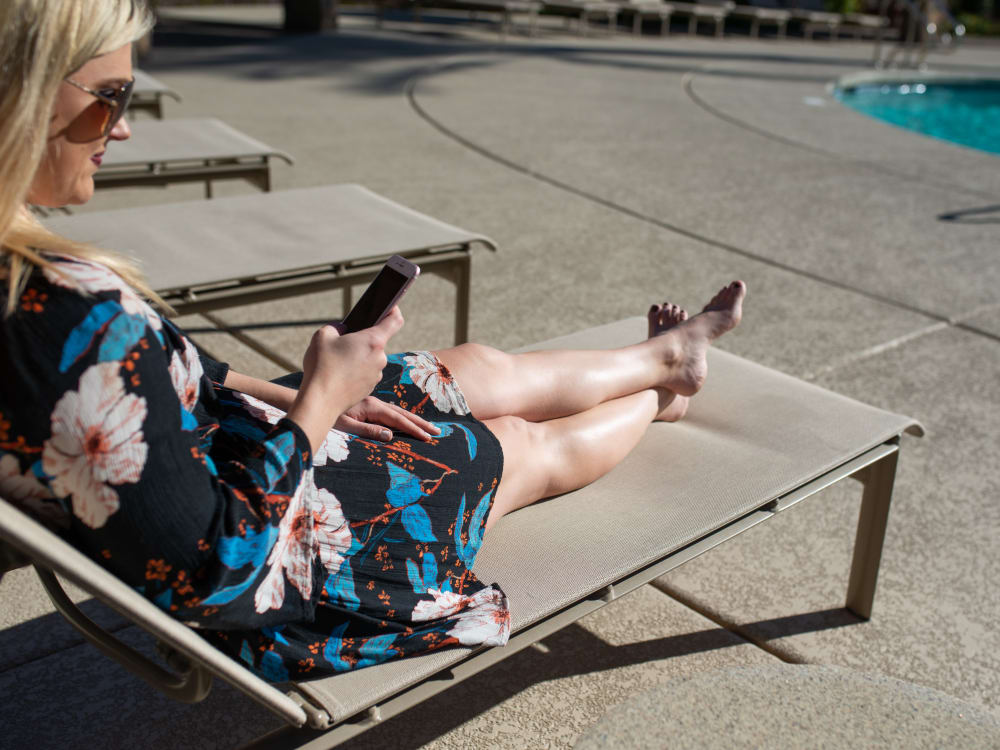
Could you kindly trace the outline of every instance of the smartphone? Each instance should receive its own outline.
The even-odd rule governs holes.
[[[342,322],[344,332],[349,333],[359,331],[377,324],[398,302],[420,272],[419,266],[398,255],[394,255],[386,263]]]

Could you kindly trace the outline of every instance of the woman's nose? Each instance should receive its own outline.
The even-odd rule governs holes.
[[[115,125],[112,129],[109,135],[113,140],[128,140],[131,136],[131,130],[126,117],[122,117]]]

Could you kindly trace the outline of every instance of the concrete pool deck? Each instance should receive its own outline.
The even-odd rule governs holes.
[[[569,747],[610,708],[656,685],[726,667],[764,667],[784,662],[832,665],[913,682],[1000,714],[1000,501],[1000,158],[933,140],[867,118],[833,101],[826,84],[867,65],[871,44],[618,35],[585,39],[546,25],[536,39],[514,34],[501,44],[493,28],[429,20],[419,25],[395,19],[376,31],[368,14],[345,14],[339,33],[290,38],[273,32],[277,7],[213,9],[223,24],[195,23],[189,10],[164,23],[145,68],[185,97],[166,104],[167,116],[214,116],[295,156],[296,166],[275,166],[275,190],[354,181],[443,220],[490,235],[501,248],[473,259],[472,337],[507,348],[642,312],[651,300],[668,299],[695,309],[730,278],[746,279],[751,291],[742,327],[719,342],[720,347],[877,406],[908,414],[928,427],[926,438],[907,441],[901,460],[873,618],[862,623],[841,608],[860,493],[847,486],[763,525],[416,709],[386,723],[344,747]],[[172,704],[77,639],[52,613],[28,570],[0,581],[0,747],[238,747],[279,724],[249,701],[219,683],[205,704]],[[298,321],[321,319],[340,305],[332,294],[229,311],[223,317],[297,361],[312,330]],[[406,298],[407,325],[394,348],[433,347],[451,339],[449,286],[428,276]],[[933,69],[1000,74],[1000,46],[969,43],[953,55],[931,57]],[[101,192],[85,210],[199,198],[200,186]],[[238,368],[269,378],[278,368],[222,334],[200,333],[194,337]],[[252,190],[222,183],[219,195]],[[206,322],[192,317],[181,323],[198,331]],[[277,329],[254,325],[287,320]],[[143,640],[129,627],[125,640]]]

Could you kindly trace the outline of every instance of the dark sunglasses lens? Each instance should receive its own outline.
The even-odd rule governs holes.
[[[125,113],[130,103],[132,97],[134,81],[129,81],[122,88],[118,90],[112,98],[115,103],[114,106],[106,104],[104,105],[105,115],[101,131],[102,136],[107,136]]]

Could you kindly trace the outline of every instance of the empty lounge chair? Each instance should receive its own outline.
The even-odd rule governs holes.
[[[227,179],[243,179],[267,192],[271,187],[271,158],[277,158],[291,164],[293,159],[286,153],[261,142],[214,118],[184,118],[164,120],[145,120],[132,123],[132,138],[117,143],[105,155],[102,166],[94,176],[95,187],[158,186],[181,182],[205,182],[207,197],[212,197],[212,181]]]

